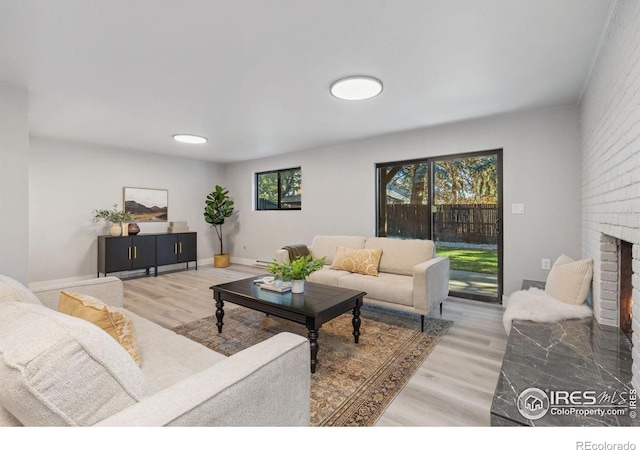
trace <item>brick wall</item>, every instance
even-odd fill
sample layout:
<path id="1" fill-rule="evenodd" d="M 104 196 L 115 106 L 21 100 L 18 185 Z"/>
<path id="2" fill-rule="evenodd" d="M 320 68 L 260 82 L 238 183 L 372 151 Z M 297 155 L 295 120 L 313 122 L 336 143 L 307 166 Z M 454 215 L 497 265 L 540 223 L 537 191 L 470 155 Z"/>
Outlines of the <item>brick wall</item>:
<path id="1" fill-rule="evenodd" d="M 637 389 L 640 385 L 640 345 L 638 337 L 640 333 L 640 120 L 640 0 L 618 0 L 605 34 L 580 106 L 582 169 L 582 245 L 584 257 L 594 257 L 593 304 L 595 317 L 603 325 L 618 326 L 617 271 L 617 238 L 633 243 L 634 271 L 633 281 L 634 317 L 633 322 L 634 364 L 633 384 Z"/>

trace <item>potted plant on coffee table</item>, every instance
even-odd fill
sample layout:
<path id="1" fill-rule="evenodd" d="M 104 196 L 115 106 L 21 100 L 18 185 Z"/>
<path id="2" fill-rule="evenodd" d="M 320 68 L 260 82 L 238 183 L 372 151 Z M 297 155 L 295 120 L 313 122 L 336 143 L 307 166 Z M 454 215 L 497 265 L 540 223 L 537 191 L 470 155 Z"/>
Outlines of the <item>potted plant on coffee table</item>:
<path id="1" fill-rule="evenodd" d="M 229 198 L 228 194 L 228 190 L 216 184 L 215 190 L 208 195 L 205 201 L 206 205 L 204 211 L 205 221 L 214 227 L 218 236 L 220 244 L 220 254 L 214 254 L 214 267 L 221 268 L 230 266 L 230 261 L 229 254 L 224 254 L 223 241 L 222 226 L 227 218 L 231 217 L 234 211 L 234 201 Z"/>
<path id="2" fill-rule="evenodd" d="M 300 293 L 304 292 L 304 281 L 310 274 L 322 268 L 325 262 L 326 258 L 313 258 L 311 254 L 292 260 L 287 260 L 280 264 L 275 260 L 267 266 L 268 272 L 274 274 L 275 277 L 284 281 L 290 281 L 292 285 L 291 293 Z"/>

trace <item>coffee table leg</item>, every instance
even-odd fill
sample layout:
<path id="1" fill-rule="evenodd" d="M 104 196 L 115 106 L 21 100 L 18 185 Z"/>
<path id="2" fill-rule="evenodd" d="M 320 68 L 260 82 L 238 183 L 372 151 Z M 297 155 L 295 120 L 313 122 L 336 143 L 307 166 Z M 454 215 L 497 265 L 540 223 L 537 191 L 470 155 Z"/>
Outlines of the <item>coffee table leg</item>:
<path id="1" fill-rule="evenodd" d="M 360 317 L 360 307 L 358 304 L 353 310 L 353 317 L 352 321 L 353 327 L 353 334 L 355 341 L 356 345 L 357 344 L 359 340 L 361 320 Z"/>
<path id="2" fill-rule="evenodd" d="M 224 303 L 223 302 L 218 295 L 216 298 L 216 308 L 217 306 L 216 312 L 217 324 L 218 332 L 221 333 L 222 332 L 223 320 L 224 313 L 223 308 Z"/>
<path id="3" fill-rule="evenodd" d="M 319 348 L 318 339 L 318 330 L 309 329 L 308 337 L 310 341 L 311 366 L 311 373 L 315 373 L 317 362 L 318 364 L 317 356 Z"/>

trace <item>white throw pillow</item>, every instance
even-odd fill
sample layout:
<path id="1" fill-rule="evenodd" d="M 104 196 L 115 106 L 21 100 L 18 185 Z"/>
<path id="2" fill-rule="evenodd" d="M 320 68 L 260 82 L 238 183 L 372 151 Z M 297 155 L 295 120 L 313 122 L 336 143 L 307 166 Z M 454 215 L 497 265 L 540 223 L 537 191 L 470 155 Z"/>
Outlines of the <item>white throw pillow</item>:
<path id="1" fill-rule="evenodd" d="M 12 414 L 25 426 L 57 426 L 66 425 L 87 426 L 92 425 L 132 405 L 151 394 L 151 389 L 140 369 L 123 347 L 104 331 L 87 321 L 54 311 L 44 306 L 17 302 L 0 303 L 0 404 Z"/>
<path id="2" fill-rule="evenodd" d="M 576 261 L 569 257 L 563 254 L 555 261 L 546 281 L 545 291 L 553 297 L 565 303 L 577 305 L 582 305 L 585 301 L 590 288 L 593 272 L 593 258 Z"/>

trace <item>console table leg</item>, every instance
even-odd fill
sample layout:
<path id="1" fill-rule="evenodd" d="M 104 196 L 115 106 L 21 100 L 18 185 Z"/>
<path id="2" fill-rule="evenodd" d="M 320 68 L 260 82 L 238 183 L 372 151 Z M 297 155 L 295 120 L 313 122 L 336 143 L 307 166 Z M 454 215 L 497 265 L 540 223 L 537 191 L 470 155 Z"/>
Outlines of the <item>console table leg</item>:
<path id="1" fill-rule="evenodd" d="M 310 342 L 311 367 L 311 373 L 315 373 L 316 367 L 318 362 L 317 357 L 318 352 L 319 348 L 318 339 L 318 330 L 309 329 L 308 337 Z"/>
<path id="2" fill-rule="evenodd" d="M 356 345 L 359 341 L 360 329 L 361 322 L 360 315 L 360 307 L 358 304 L 353 310 L 353 317 L 352 321 L 353 329 L 353 334 Z"/>
<path id="3" fill-rule="evenodd" d="M 221 333 L 222 332 L 223 320 L 224 313 L 223 308 L 224 303 L 223 302 L 218 295 L 216 298 L 216 308 L 217 306 L 216 312 L 217 324 L 218 332 Z"/>

